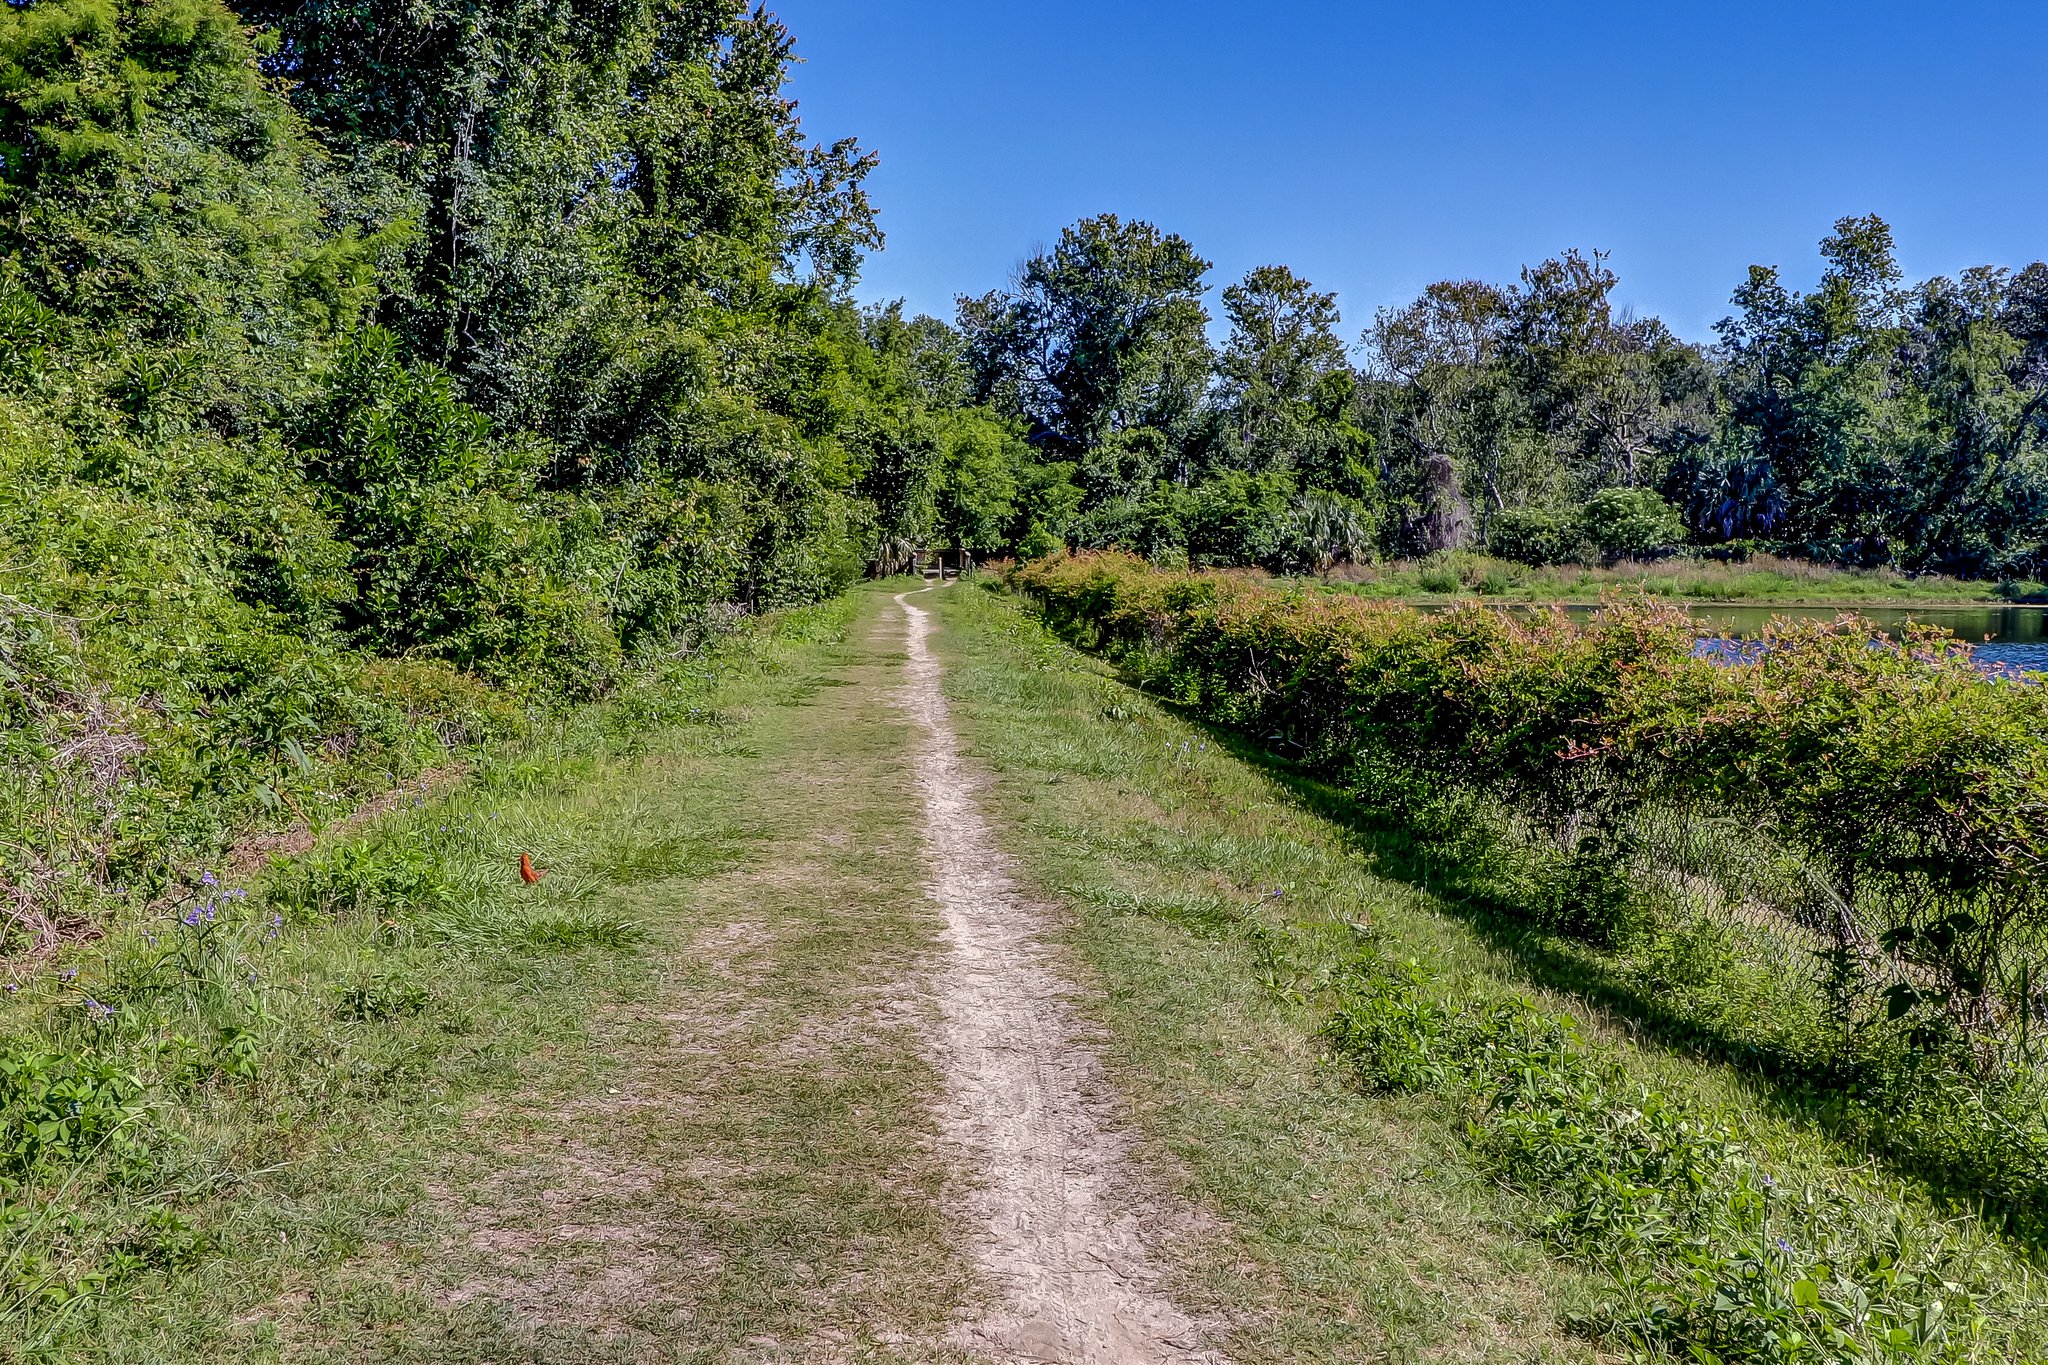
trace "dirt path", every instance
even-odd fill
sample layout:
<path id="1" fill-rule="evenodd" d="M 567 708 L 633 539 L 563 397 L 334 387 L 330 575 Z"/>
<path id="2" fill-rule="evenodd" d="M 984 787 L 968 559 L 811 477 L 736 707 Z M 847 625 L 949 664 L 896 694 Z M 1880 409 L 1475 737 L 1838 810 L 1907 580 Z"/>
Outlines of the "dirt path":
<path id="1" fill-rule="evenodd" d="M 361 1265 L 362 1291 L 398 1306 L 340 1332 L 332 1319 L 293 1326 L 294 1344 L 331 1343 L 329 1360 L 448 1365 L 679 1365 L 714 1360 L 776 1365 L 1220 1365 L 1201 1324 L 1175 1308 L 1161 1287 L 1174 1227 L 1132 1157 L 1121 1111 L 1042 910 L 1018 891 L 979 803 L 987 798 L 950 721 L 924 609 L 877 595 L 841 637 L 785 650 L 786 665 L 736 675 L 715 700 L 732 725 L 645 755 L 517 817 L 550 870 L 549 888 L 602 878 L 591 898 L 647 927 L 648 943 L 586 1012 L 547 1025 L 543 1054 L 516 1063 L 520 1086 L 478 1098 L 437 1155 L 417 1220 Z"/>
<path id="2" fill-rule="evenodd" d="M 965 1167 L 982 1177 L 969 1202 L 977 1259 L 1001 1294 L 988 1316 L 964 1330 L 961 1346 L 1007 1360 L 1092 1365 L 1219 1361 L 1202 1344 L 1203 1331 L 1167 1299 L 1142 1226 L 1116 1199 L 1130 1143 L 1114 1129 L 1102 1068 L 1067 1000 L 1071 988 L 1042 947 L 1041 911 L 1017 891 L 982 813 L 940 686 L 941 667 L 929 646 L 930 618 L 906 593 L 895 598 L 908 617 L 908 667 L 903 696 L 924 734 L 915 767 L 925 806 L 924 834 L 934 897 L 946 919 L 949 959 L 935 976 L 943 1032 L 938 1061 L 949 1087 L 941 1124 Z"/>

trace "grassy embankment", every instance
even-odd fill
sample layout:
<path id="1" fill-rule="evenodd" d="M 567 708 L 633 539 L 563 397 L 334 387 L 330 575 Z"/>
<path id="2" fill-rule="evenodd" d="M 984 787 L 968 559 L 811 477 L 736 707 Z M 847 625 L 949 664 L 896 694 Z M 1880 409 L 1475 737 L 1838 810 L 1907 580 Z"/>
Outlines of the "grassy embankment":
<path id="1" fill-rule="evenodd" d="M 998 769 L 1004 813 L 1033 872 L 1077 906 L 1076 944 L 1109 984 L 1102 1010 L 1160 1146 L 1189 1171 L 1192 1186 L 1239 1230 L 1244 1261 L 1207 1267 L 1217 1293 L 1245 1273 L 1281 1286 L 1273 1338 L 1304 1357 L 1385 1352 L 1485 1357 L 1518 1335 L 1577 1350 L 1562 1321 L 1608 1347 L 1729 1359 L 2033 1360 L 2048 1348 L 2048 1305 L 2025 1250 L 1910 1184 L 1879 1174 L 1775 1085 L 1727 1065 L 1687 1026 L 1716 1011 L 1737 1015 L 1773 1009 L 1778 983 L 1697 934 L 1675 933 L 1609 953 L 1440 888 L 1458 878 L 1424 872 L 1413 841 L 1359 818 L 1343 796 L 1228 736 L 1181 719 L 1060 646 L 1012 603 L 968 595 L 944 608 L 964 663 L 954 685 L 971 738 Z M 1511 1276 L 1501 1228 L 1516 1227 L 1558 1254 Z M 1642 1009 L 1650 977 L 1679 982 L 1695 1012 Z M 1321 1031 L 1349 1074 L 1329 1070 L 1311 1039 Z"/>
<path id="2" fill-rule="evenodd" d="M 1854 570 L 1762 554 L 1740 563 L 1688 558 L 1599 566 L 1579 564 L 1534 567 L 1475 553 L 1459 553 L 1377 565 L 1346 566 L 1327 577 L 1331 584 L 1366 597 L 1434 601 L 1478 597 L 1519 602 L 1597 603 L 1610 592 L 1641 592 L 1698 602 L 1794 606 L 1917 605 L 1995 605 L 2016 600 L 2035 600 L 2043 590 L 2040 584 L 2004 585 L 1990 581 L 1903 574 L 1888 569 Z"/>

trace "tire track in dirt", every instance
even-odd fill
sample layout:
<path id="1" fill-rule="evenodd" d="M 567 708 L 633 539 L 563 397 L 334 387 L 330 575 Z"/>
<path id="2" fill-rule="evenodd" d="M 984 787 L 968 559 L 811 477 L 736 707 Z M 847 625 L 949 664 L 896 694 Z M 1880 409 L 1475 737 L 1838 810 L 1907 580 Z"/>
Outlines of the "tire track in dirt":
<path id="1" fill-rule="evenodd" d="M 1043 912 L 1018 892 L 980 809 L 940 685 L 941 666 L 929 647 L 930 615 L 898 594 L 908 625 L 905 705 L 925 732 L 915 768 L 925 807 L 924 837 L 935 899 L 946 917 L 949 956 L 936 986 L 943 1030 L 937 1059 L 949 1086 L 943 1129 L 983 1177 L 968 1199 L 980 1267 L 999 1289 L 1000 1300 L 984 1318 L 962 1329 L 960 1346 L 1002 1360 L 1089 1365 L 1221 1365 L 1221 1357 L 1203 1347 L 1204 1329 L 1170 1303 L 1138 1220 L 1113 1201 L 1131 1145 L 1114 1130 L 1101 1064 L 1066 999 L 1071 988 L 1042 945 Z"/>

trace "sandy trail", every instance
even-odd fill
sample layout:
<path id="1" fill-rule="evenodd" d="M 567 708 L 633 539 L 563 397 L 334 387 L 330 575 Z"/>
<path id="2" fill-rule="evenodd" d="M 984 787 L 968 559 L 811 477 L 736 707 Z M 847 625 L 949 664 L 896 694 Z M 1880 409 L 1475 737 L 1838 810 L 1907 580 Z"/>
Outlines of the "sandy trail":
<path id="1" fill-rule="evenodd" d="M 938 984 L 944 1032 L 938 1058 L 950 1088 L 943 1129 L 984 1179 L 970 1197 L 978 1260 L 1001 1293 L 990 1314 L 963 1330 L 960 1344 L 983 1358 L 1082 1365 L 1220 1364 L 1220 1357 L 1202 1347 L 1203 1331 L 1166 1298 L 1141 1226 L 1111 1198 L 1130 1145 L 1112 1127 L 1101 1065 L 1067 1002 L 1070 987 L 1042 947 L 1042 912 L 1017 891 L 980 810 L 940 686 L 940 665 L 929 647 L 930 615 L 900 594 L 896 599 L 909 618 L 906 705 L 925 732 L 916 768 L 925 803 L 924 835 L 935 897 L 946 916 L 950 954 Z"/>

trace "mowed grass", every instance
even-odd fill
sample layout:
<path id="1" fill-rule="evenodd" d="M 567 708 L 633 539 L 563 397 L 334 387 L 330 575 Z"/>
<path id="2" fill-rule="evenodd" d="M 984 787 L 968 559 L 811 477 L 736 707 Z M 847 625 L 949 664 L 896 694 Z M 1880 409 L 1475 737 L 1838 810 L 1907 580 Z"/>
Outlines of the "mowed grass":
<path id="1" fill-rule="evenodd" d="M 939 648 L 963 740 L 994 772 L 989 812 L 1024 874 L 1070 911 L 1070 934 L 1118 1076 L 1152 1156 L 1211 1217 L 1209 1234 L 1182 1245 L 1188 1306 L 1238 1323 L 1228 1343 L 1234 1360 L 1577 1360 L 1595 1355 L 1559 1328 L 1560 1314 L 1587 1300 L 1588 1286 L 1512 1230 L 1500 1196 L 1457 1159 L 1459 1118 L 1425 1098 L 1362 1099 L 1313 1040 L 1324 1017 L 1235 926 L 1246 911 L 1262 923 L 1317 925 L 1341 945 L 1348 921 L 1409 924 L 1451 950 L 1456 930 L 1434 922 L 1421 894 L 1378 878 L 1336 830 L 1298 810 L 1272 782 L 1046 634 L 1010 600 L 969 587 L 938 596 Z"/>
<path id="2" fill-rule="evenodd" d="M 1663 1046 L 1633 1018 L 1570 991 L 1571 976 L 1381 863 L 1367 835 L 1315 813 L 1331 800 L 1112 678 L 1105 666 L 1056 642 L 1015 599 L 968 587 L 941 596 L 939 647 L 964 737 L 995 772 L 991 812 L 1027 875 L 1070 910 L 1071 944 L 1099 989 L 1097 1010 L 1150 1152 L 1179 1173 L 1186 1194 L 1217 1217 L 1189 1263 L 1188 1294 L 1241 1324 L 1230 1343 L 1236 1360 L 1593 1359 L 1613 1346 L 1583 1339 L 1572 1326 L 1609 1287 L 1596 1267 L 1540 1247 L 1541 1208 L 1483 1173 L 1467 1142 L 1468 1106 L 1436 1095 L 1363 1095 L 1314 1040 L 1330 1013 L 1330 976 L 1364 946 L 1390 961 L 1413 960 L 1448 993 L 1479 1002 L 1525 996 L 1545 1011 L 1576 1016 L 1591 1047 L 1631 1085 L 1662 1092 L 1685 1113 L 1726 1124 L 1779 1172 L 1871 1202 L 1875 1219 L 1931 1226 L 1946 1215 L 1915 1192 L 1868 1176 L 1865 1162 L 1780 1110 L 1769 1088 L 1688 1052 Z M 1969 1233 L 2000 1266 L 2016 1305 L 2032 1301 L 2031 1270 L 2020 1256 Z M 2009 1318 L 2001 1330 L 2040 1337 Z"/>
<path id="3" fill-rule="evenodd" d="M 149 925 L 71 955 L 77 981 L 50 976 L 11 1003 L 6 1025 L 139 1059 L 173 1031 L 197 1035 L 231 1016 L 255 1038 L 252 1071 L 153 1091 L 163 1155 L 138 1186 L 88 1177 L 45 1193 L 92 1225 L 123 1226 L 145 1208 L 170 1207 L 201 1239 L 198 1255 L 137 1274 L 62 1313 L 29 1312 L 0 1329 L 0 1358 L 127 1361 L 648 1361 L 775 1357 L 786 1343 L 829 1341 L 874 1359 L 894 1358 L 885 1342 L 937 1335 L 974 1291 L 942 1216 L 945 1169 L 933 1152 L 916 977 L 932 947 L 902 721 L 886 703 L 900 649 L 886 597 L 864 594 L 774 622 L 678 678 L 579 716 L 545 745 L 482 759 L 471 781 L 271 876 L 285 923 L 273 939 L 264 885 L 237 906 L 236 964 L 258 974 L 242 996 L 183 1006 L 153 998 L 117 1039 L 85 1034 L 77 994 L 115 995 Z M 531 887 L 516 875 L 522 850 L 545 874 Z"/>

